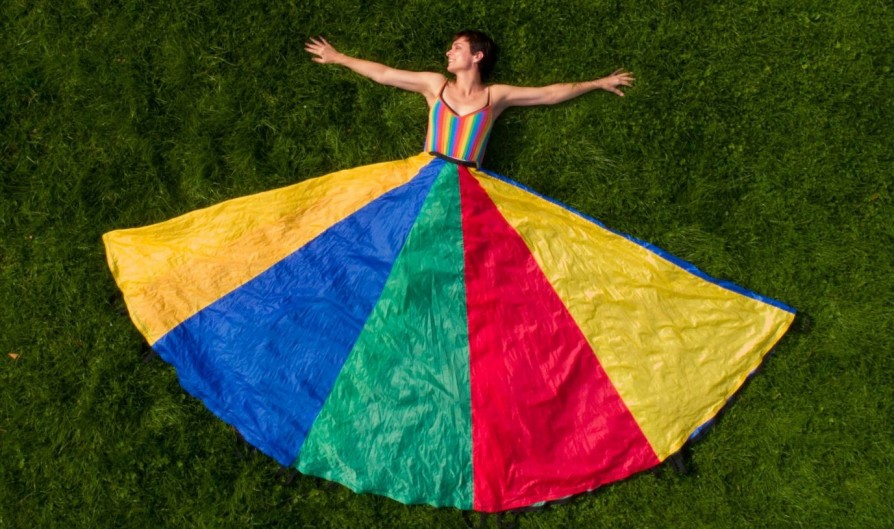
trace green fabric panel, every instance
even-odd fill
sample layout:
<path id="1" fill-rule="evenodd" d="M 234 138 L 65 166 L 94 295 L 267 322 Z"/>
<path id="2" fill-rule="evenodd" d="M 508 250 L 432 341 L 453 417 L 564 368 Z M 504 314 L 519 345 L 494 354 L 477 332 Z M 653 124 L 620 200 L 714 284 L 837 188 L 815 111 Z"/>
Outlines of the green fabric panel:
<path id="1" fill-rule="evenodd" d="M 446 163 L 421 210 L 378 301 L 300 452 L 296 466 L 301 472 L 337 481 L 358 492 L 371 492 L 407 502 L 472 509 L 472 473 L 468 338 L 465 301 L 464 262 L 457 166 Z"/>

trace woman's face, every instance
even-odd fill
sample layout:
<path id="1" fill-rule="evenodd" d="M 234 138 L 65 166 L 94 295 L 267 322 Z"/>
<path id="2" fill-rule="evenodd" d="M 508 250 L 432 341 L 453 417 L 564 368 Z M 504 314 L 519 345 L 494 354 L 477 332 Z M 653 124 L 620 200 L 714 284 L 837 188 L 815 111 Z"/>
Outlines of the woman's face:
<path id="1" fill-rule="evenodd" d="M 459 71 L 465 70 L 471 67 L 476 67 L 475 65 L 484 55 L 480 52 L 473 55 L 468 41 L 464 36 L 452 42 L 450 49 L 446 53 L 448 61 L 447 70 L 452 73 Z"/>

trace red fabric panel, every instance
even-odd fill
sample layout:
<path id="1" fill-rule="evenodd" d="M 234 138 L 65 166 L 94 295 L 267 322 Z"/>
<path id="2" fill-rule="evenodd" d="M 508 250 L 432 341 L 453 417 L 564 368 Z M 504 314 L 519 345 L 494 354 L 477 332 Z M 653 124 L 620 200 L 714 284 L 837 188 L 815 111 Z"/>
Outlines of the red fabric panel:
<path id="1" fill-rule="evenodd" d="M 593 489 L 660 463 L 608 378 L 586 340 L 520 237 L 501 215 L 490 198 L 465 167 L 460 167 L 460 179 L 470 351 L 474 490 L 474 509 L 493 512 L 531 505 L 539 501 L 556 499 Z"/>

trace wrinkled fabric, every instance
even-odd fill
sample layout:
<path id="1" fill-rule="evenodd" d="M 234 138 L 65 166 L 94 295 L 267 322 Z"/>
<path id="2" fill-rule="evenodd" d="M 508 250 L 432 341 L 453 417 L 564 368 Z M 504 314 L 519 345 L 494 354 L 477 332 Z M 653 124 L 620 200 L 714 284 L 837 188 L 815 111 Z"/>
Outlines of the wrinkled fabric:
<path id="1" fill-rule="evenodd" d="M 462 230 L 455 165 L 439 163 L 440 174 L 391 272 L 389 280 L 301 452 L 297 468 L 303 472 L 339 481 L 358 491 L 382 493 L 405 502 L 472 509 L 472 485 L 469 362 L 462 249 Z"/>
<path id="2" fill-rule="evenodd" d="M 179 324 L 153 344 L 161 357 L 176 367 L 181 385 L 227 422 L 236 425 L 246 440 L 284 465 L 291 464 L 382 291 L 437 172 L 425 168 L 412 181 L 373 200 L 280 261 Z"/>
<path id="3" fill-rule="evenodd" d="M 151 226 L 110 232 L 104 236 L 108 261 L 137 329 L 176 371 L 182 386 L 263 452 L 302 471 L 400 501 L 493 512 L 522 507 L 587 491 L 661 463 L 718 413 L 789 327 L 795 312 L 782 303 L 713 277 L 660 249 L 620 233 L 504 177 L 422 154 L 407 159 L 355 168 L 264 193 L 235 199 Z"/>
<path id="4" fill-rule="evenodd" d="M 476 510 L 497 511 L 530 505 L 544 498 L 561 498 L 617 480 L 660 463 L 657 457 L 605 373 L 587 341 L 519 235 L 500 214 L 490 197 L 464 167 L 460 169 L 461 178 L 471 365 Z"/>

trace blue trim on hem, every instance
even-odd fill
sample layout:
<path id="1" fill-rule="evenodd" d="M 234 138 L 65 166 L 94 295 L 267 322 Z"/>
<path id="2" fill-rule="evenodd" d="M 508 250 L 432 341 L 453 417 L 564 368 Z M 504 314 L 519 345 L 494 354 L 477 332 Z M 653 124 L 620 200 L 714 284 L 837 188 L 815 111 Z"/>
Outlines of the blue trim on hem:
<path id="1" fill-rule="evenodd" d="M 611 228 L 599 221 L 559 201 L 544 195 L 524 185 L 509 178 L 485 169 L 478 169 L 483 173 L 528 192 L 538 197 L 556 205 L 589 221 L 606 230 L 623 237 L 667 260 L 702 279 L 726 289 L 786 311 L 795 314 L 796 310 L 780 301 L 759 294 L 729 281 L 717 279 L 707 274 L 692 264 L 675 256 L 667 251 L 652 244 Z"/>

